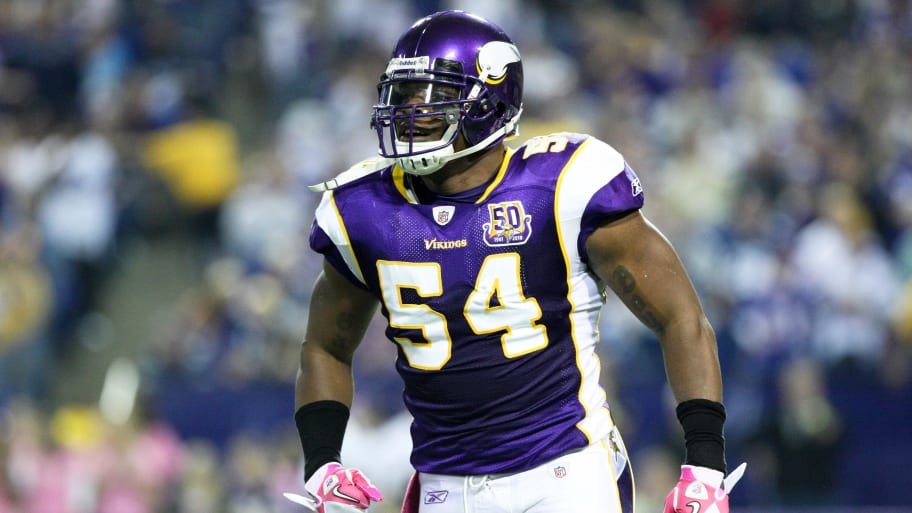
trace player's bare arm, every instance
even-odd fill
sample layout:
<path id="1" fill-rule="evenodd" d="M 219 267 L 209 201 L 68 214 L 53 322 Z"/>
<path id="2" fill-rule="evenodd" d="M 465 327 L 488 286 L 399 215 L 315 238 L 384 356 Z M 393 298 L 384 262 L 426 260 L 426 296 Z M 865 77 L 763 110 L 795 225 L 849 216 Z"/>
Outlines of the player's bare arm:
<path id="1" fill-rule="evenodd" d="M 308 326 L 302 346 L 299 369 L 296 379 L 295 402 L 295 419 L 305 457 L 305 486 L 308 496 L 289 493 L 284 495 L 292 501 L 322 513 L 326 513 L 328 502 L 335 508 L 328 511 L 363 511 L 370 503 L 382 500 L 382 495 L 359 470 L 346 468 L 340 464 L 340 455 L 354 393 L 352 366 L 353 354 L 363 338 L 368 325 L 379 303 L 366 292 L 350 283 L 324 260 L 323 271 L 315 281 L 310 304 Z M 336 483 L 332 487 L 323 483 Z"/>
<path id="2" fill-rule="evenodd" d="M 714 332 L 703 311 L 698 297 L 682 263 L 669 241 L 640 212 L 636 211 L 601 227 L 590 236 L 586 244 L 590 265 L 597 275 L 606 282 L 631 311 L 658 336 L 662 348 L 669 382 L 677 402 L 700 398 L 721 402 L 722 386 Z"/>
<path id="3" fill-rule="evenodd" d="M 351 367 L 353 354 L 360 343 L 378 305 L 377 300 L 367 292 L 354 286 L 329 265 L 324 263 L 324 270 L 315 282 L 310 306 L 308 328 L 302 345 L 300 367 L 296 381 L 296 408 L 308 403 L 323 400 L 338 401 L 350 407 L 353 395 L 352 371 Z"/>
<path id="4" fill-rule="evenodd" d="M 637 210 L 601 227 L 590 236 L 586 244 L 590 265 L 597 275 L 606 282 L 631 311 L 656 334 L 661 344 L 668 381 L 677 402 L 676 415 L 682 426 L 685 437 L 685 459 L 679 482 L 666 497 L 665 513 L 701 509 L 711 505 L 722 511 L 728 512 L 727 494 L 744 473 L 745 463 L 722 482 L 726 471 L 723 430 L 725 411 L 722 402 L 722 381 L 714 332 L 704 313 L 698 297 L 682 263 L 669 241 Z M 705 499 L 697 500 L 687 491 L 695 480 L 711 490 Z"/>

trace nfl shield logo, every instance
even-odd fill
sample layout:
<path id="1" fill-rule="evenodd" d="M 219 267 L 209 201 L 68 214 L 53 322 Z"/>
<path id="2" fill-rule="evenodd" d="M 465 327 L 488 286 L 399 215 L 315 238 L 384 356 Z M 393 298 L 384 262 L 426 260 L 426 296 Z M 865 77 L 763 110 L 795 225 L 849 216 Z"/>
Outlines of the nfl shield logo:
<path id="1" fill-rule="evenodd" d="M 561 466 L 560 466 L 553 468 L 554 476 L 557 478 L 562 478 L 566 476 L 566 471 L 565 467 Z"/>
<path id="2" fill-rule="evenodd" d="M 449 223 L 452 218 L 455 208 L 454 206 L 439 206 L 432 209 L 435 222 L 439 225 L 443 226 Z"/>

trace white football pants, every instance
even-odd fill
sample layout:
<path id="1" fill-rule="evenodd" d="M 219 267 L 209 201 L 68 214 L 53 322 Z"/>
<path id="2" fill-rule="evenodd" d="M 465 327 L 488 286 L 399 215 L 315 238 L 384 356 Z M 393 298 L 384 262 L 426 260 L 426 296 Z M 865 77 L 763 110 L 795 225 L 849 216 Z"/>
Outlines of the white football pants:
<path id="1" fill-rule="evenodd" d="M 564 455 L 530 470 L 514 474 L 471 476 L 454 476 L 420 473 L 420 513 L 633 513 L 633 480 L 625 448 L 616 427 L 609 438 L 592 444 L 585 449 Z"/>

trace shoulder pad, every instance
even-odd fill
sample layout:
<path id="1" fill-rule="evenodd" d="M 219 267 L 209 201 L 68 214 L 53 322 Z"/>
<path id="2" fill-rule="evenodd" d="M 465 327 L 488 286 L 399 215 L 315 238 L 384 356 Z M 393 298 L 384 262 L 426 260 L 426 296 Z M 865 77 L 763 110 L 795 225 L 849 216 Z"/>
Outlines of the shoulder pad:
<path id="1" fill-rule="evenodd" d="M 319 184 L 309 185 L 308 189 L 315 192 L 322 192 L 335 189 L 345 184 L 353 181 L 390 166 L 394 163 L 394 159 L 389 159 L 378 156 L 366 159 L 352 166 L 348 169 L 329 180 Z"/>

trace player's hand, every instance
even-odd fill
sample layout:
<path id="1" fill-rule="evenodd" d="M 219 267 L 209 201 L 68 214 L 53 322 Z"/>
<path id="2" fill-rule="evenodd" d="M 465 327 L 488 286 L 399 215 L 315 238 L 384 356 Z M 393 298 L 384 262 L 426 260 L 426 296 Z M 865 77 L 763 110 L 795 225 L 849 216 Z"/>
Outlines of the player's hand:
<path id="1" fill-rule="evenodd" d="M 342 467 L 339 463 L 331 462 L 318 469 L 305 484 L 305 489 L 308 493 L 309 497 L 291 493 L 284 493 L 285 497 L 294 502 L 304 506 L 319 513 L 360 513 L 365 512 L 372 501 L 382 501 L 382 494 L 359 470 Z"/>
<path id="2" fill-rule="evenodd" d="M 729 513 L 728 494 L 743 475 L 746 467 L 746 463 L 742 463 L 726 478 L 722 472 L 710 468 L 687 465 L 682 465 L 680 479 L 666 498 L 665 503 L 664 513 Z"/>

